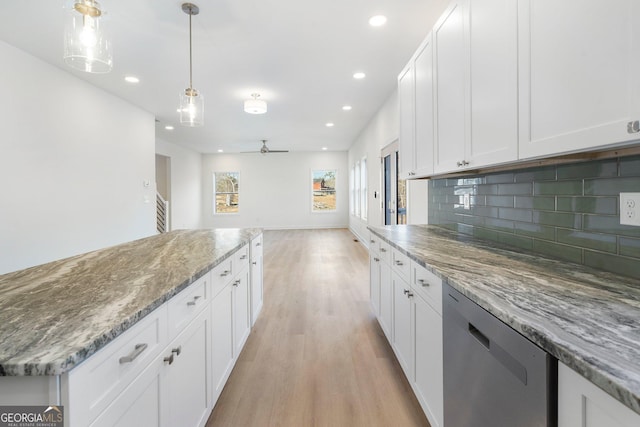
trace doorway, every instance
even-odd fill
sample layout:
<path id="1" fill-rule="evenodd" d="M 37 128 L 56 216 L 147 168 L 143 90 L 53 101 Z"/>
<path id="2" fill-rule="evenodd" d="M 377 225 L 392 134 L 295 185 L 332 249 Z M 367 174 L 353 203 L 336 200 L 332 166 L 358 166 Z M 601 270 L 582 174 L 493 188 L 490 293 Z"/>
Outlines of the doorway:
<path id="1" fill-rule="evenodd" d="M 398 172 L 399 159 L 398 152 L 398 142 L 397 140 L 382 149 L 381 153 L 382 183 L 384 219 L 384 225 L 406 224 L 407 220 L 407 199 L 406 180 L 399 179 Z"/>

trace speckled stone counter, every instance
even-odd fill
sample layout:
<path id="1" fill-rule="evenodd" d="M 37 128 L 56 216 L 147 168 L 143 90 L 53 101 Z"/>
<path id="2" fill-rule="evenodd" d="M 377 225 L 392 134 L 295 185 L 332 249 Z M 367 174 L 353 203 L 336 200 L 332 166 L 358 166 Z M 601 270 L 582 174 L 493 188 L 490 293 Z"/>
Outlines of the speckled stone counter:
<path id="1" fill-rule="evenodd" d="M 462 235 L 437 226 L 406 226 L 368 227 L 371 231 L 454 287 L 482 307 L 636 412 L 640 414 L 640 280 L 592 269 L 579 265 L 522 252 L 490 242 Z"/>
<path id="2" fill-rule="evenodd" d="M 0 376 L 45 375 L 60 375 L 70 370 L 132 326 L 142 318 L 234 253 L 239 248 L 261 233 L 261 229 L 216 229 L 212 230 L 180 230 L 135 241 L 0 276 Z"/>

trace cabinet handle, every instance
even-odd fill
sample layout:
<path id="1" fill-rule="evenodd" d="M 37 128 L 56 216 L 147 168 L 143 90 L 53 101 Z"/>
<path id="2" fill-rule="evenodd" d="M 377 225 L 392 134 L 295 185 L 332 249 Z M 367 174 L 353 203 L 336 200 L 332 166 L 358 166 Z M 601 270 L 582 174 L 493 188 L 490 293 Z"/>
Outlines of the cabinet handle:
<path id="1" fill-rule="evenodd" d="M 380 258 L 374 257 L 374 261 L 377 262 L 379 262 L 381 260 L 379 259 Z"/>
<path id="2" fill-rule="evenodd" d="M 119 361 L 120 364 L 130 363 L 134 361 L 137 357 L 147 349 L 148 345 L 146 343 L 142 343 L 140 344 L 136 344 L 133 351 L 128 355 L 120 358 Z"/>
<path id="3" fill-rule="evenodd" d="M 395 263 L 396 265 L 401 266 L 403 265 L 402 261 L 398 260 L 396 260 Z"/>
<path id="4" fill-rule="evenodd" d="M 172 354 L 175 353 L 177 357 L 178 356 L 181 354 L 181 346 L 178 346 L 178 347 L 171 350 Z"/>
<path id="5" fill-rule="evenodd" d="M 418 279 L 418 283 L 424 287 L 427 287 L 431 285 L 423 279 Z"/>
<path id="6" fill-rule="evenodd" d="M 173 352 L 172 352 L 169 357 L 165 357 L 163 360 L 164 363 L 168 363 L 170 366 L 173 363 L 174 359 L 174 357 Z"/>
<path id="7" fill-rule="evenodd" d="M 239 258 L 242 260 L 246 259 L 247 257 L 247 255 L 243 255 Z"/>
<path id="8" fill-rule="evenodd" d="M 627 131 L 629 134 L 636 133 L 640 132 L 640 121 L 636 120 L 637 121 L 632 121 L 628 122 L 627 127 Z"/>
<path id="9" fill-rule="evenodd" d="M 194 296 L 192 301 L 187 302 L 187 305 L 190 306 L 194 306 L 196 305 L 196 301 L 200 298 L 202 297 L 198 295 L 196 296 Z"/>
<path id="10" fill-rule="evenodd" d="M 469 162 L 465 160 L 464 160 L 457 162 L 457 166 L 459 167 L 468 166 L 469 164 Z"/>
<path id="11" fill-rule="evenodd" d="M 380 252 L 387 252 L 385 248 L 380 248 Z"/>
<path id="12" fill-rule="evenodd" d="M 224 270 L 223 273 L 220 274 L 221 277 L 225 277 L 225 276 L 229 275 L 230 271 L 231 270 Z"/>
<path id="13" fill-rule="evenodd" d="M 375 240 L 371 239 L 370 242 L 371 243 L 375 243 Z"/>
<path id="14" fill-rule="evenodd" d="M 407 297 L 409 298 L 411 298 L 415 295 L 411 292 L 408 292 Z"/>
<path id="15" fill-rule="evenodd" d="M 232 285 L 236 287 L 241 283 L 241 280 L 238 280 L 234 281 Z"/>
<path id="16" fill-rule="evenodd" d="M 406 295 L 410 292 L 408 289 L 404 289 L 403 293 Z"/>
<path id="17" fill-rule="evenodd" d="M 256 245 L 257 246 L 261 246 L 261 242 L 257 242 Z"/>
<path id="18" fill-rule="evenodd" d="M 257 265 L 257 261 L 253 261 L 255 262 L 252 262 L 253 265 Z"/>

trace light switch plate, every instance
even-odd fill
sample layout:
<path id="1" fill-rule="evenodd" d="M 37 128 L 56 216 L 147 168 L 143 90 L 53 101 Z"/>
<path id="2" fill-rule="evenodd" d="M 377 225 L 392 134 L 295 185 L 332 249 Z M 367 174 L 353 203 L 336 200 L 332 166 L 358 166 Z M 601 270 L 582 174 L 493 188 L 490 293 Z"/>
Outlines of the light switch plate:
<path id="1" fill-rule="evenodd" d="M 640 226 L 640 193 L 620 193 L 620 224 L 636 226 Z"/>

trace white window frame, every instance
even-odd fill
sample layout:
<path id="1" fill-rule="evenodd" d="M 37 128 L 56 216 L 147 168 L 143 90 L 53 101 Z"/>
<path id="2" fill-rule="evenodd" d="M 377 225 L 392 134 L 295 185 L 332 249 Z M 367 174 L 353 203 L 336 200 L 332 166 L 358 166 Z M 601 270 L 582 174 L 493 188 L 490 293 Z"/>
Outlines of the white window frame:
<path id="1" fill-rule="evenodd" d="M 355 193 L 354 197 L 355 201 L 355 211 L 354 213 L 356 217 L 360 217 L 360 191 L 361 193 L 360 184 L 360 161 L 355 162 L 355 185 L 354 183 Z"/>
<path id="2" fill-rule="evenodd" d="M 240 190 L 239 192 L 240 184 L 240 171 L 216 171 L 212 173 L 213 191 L 213 201 L 212 205 L 213 215 L 236 215 L 240 213 Z M 218 212 L 216 202 L 218 193 L 216 189 L 216 174 L 237 174 L 237 181 L 238 191 L 228 194 L 237 194 L 238 199 L 237 210 L 236 212 Z"/>
<path id="3" fill-rule="evenodd" d="M 367 187 L 368 175 L 367 164 L 367 160 L 366 156 L 361 159 L 360 174 L 360 185 L 361 189 L 360 200 L 360 218 L 367 221 L 368 210 Z"/>

